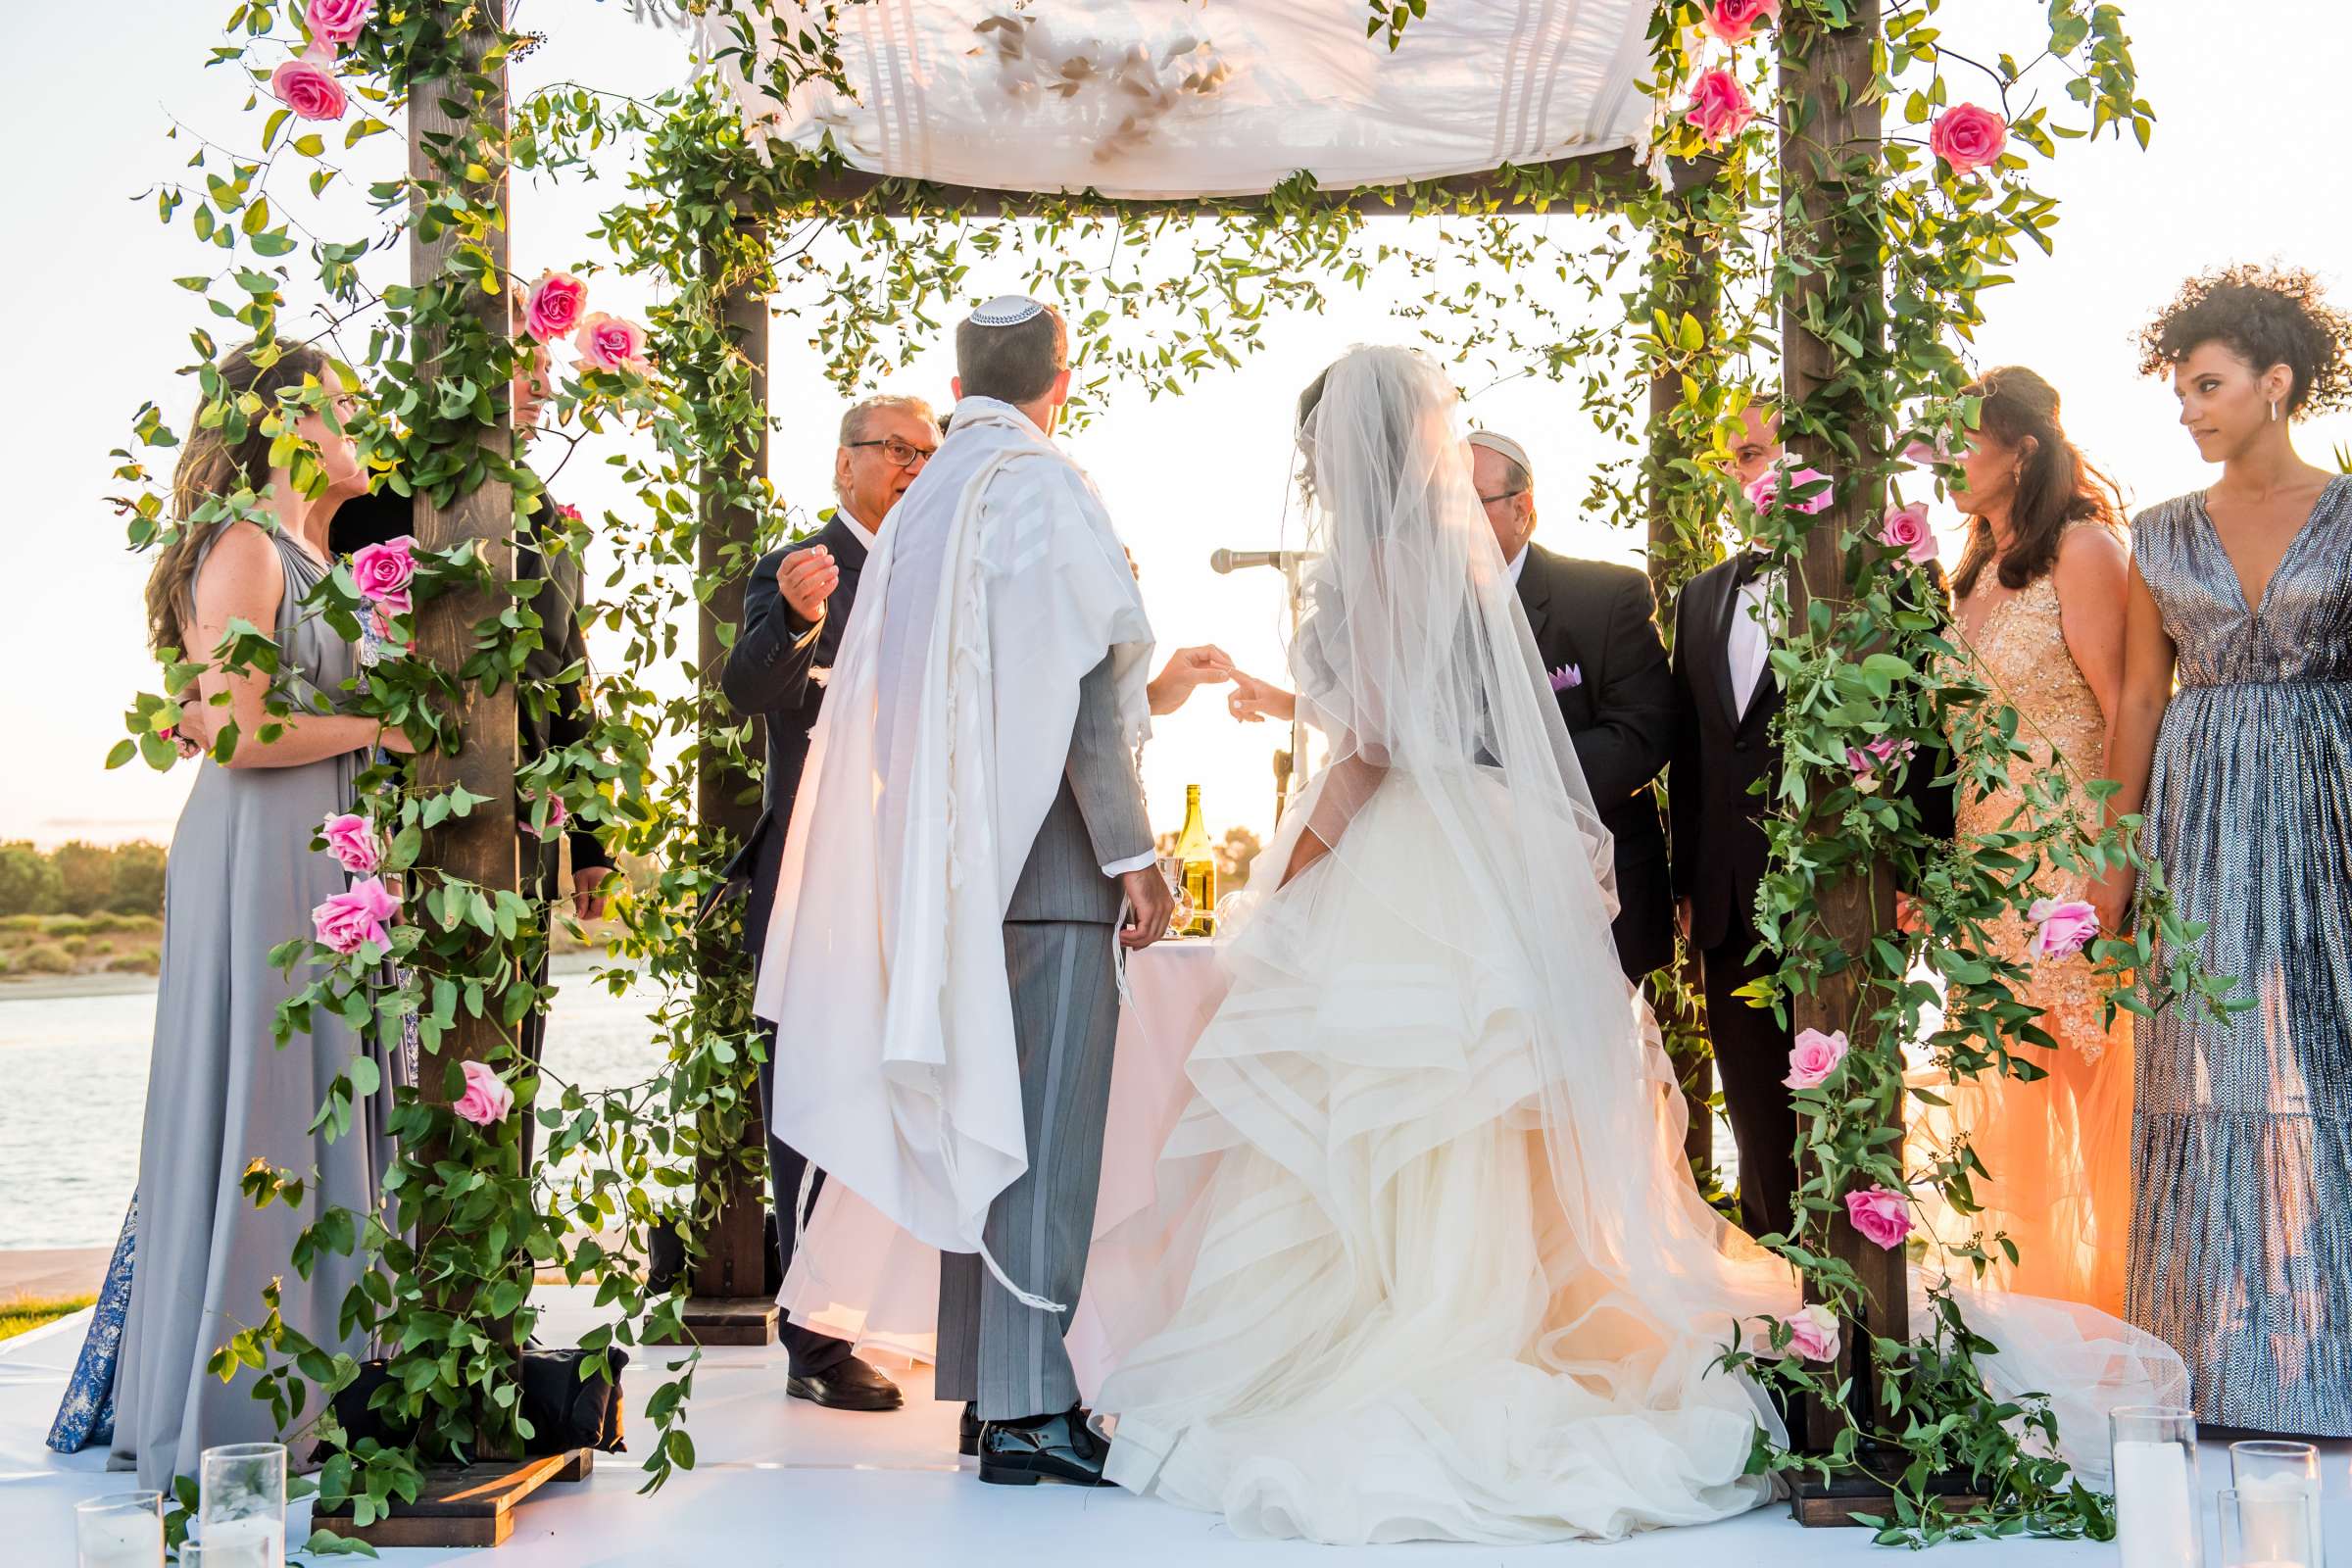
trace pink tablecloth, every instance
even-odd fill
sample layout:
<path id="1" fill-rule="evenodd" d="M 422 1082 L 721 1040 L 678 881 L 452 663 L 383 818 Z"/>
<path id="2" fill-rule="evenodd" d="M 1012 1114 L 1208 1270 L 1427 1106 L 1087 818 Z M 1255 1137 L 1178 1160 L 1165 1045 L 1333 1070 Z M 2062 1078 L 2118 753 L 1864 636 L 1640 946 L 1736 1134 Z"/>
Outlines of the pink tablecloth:
<path id="1" fill-rule="evenodd" d="M 1151 1204 L 1157 1157 L 1190 1094 L 1184 1063 L 1229 988 L 1216 941 L 1167 941 L 1128 956 L 1129 1001 L 1121 1009 L 1094 1231 L 1098 1237 Z M 935 1344 L 938 1280 L 937 1251 L 913 1239 L 839 1183 L 826 1184 L 778 1301 L 794 1320 L 858 1343 L 928 1359 Z M 1101 1334 L 1083 1297 L 1068 1340 L 1082 1387 L 1091 1391 L 1101 1359 Z"/>

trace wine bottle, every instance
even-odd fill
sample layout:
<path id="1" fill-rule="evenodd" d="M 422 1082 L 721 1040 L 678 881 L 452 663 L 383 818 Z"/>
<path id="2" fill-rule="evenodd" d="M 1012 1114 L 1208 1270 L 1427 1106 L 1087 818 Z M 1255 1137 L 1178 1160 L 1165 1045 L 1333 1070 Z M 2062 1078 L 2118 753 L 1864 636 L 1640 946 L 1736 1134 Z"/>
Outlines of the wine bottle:
<path id="1" fill-rule="evenodd" d="M 1185 936 L 1205 936 L 1213 933 L 1213 911 L 1216 895 L 1216 875 L 1214 852 L 1203 823 L 1200 785 L 1187 785 L 1187 813 L 1174 853 L 1182 865 L 1182 880 L 1194 906 L 1194 916 L 1181 930 Z"/>

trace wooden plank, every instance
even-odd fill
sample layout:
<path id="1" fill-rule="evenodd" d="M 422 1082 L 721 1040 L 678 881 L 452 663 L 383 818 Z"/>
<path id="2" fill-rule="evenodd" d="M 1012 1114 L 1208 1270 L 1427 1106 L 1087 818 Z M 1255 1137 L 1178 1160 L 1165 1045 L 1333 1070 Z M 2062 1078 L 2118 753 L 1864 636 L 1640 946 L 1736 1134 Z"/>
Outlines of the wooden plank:
<path id="1" fill-rule="evenodd" d="M 1549 200 L 1549 211 L 1580 202 L 1599 211 L 1614 210 L 1650 182 L 1642 156 L 1629 148 L 1518 169 L 1501 169 L 1396 186 L 1363 186 L 1346 194 L 1344 206 L 1368 216 L 1400 216 L 1412 212 L 1416 191 L 1479 210 L 1530 215 L 1540 208 L 1528 191 L 1531 173 L 1548 182 L 1565 175 L 1564 193 Z M 818 208 L 846 208 L 891 216 L 905 216 L 918 192 L 927 208 L 953 208 L 980 218 L 1030 216 L 1084 195 L 1080 193 L 1047 193 L 945 185 L 843 168 L 820 175 L 803 199 L 780 216 L 812 217 Z M 1152 199 L 1101 200 L 1099 205 L 1135 213 L 1263 218 L 1279 210 L 1267 195 Z"/>
<path id="2" fill-rule="evenodd" d="M 1838 476 L 1833 504 L 1814 518 L 1789 589 L 1791 621 L 1802 621 L 1810 594 L 1840 613 L 1847 586 L 1838 534 L 1879 514 L 1884 485 L 1861 486 L 1850 477 L 1880 460 L 1890 438 L 1850 391 L 1838 400 L 1830 424 L 1847 443 L 1841 452 L 1828 434 L 1809 434 L 1786 416 L 1803 402 L 1817 402 L 1838 374 L 1836 351 L 1806 327 L 1838 288 L 1850 299 L 1881 276 L 1870 203 L 1874 189 L 1849 185 L 1847 170 L 1872 180 L 1882 122 L 1882 104 L 1870 91 L 1873 48 L 1880 31 L 1880 0 L 1850 0 L 1847 24 L 1830 29 L 1794 14 L 1784 24 L 1781 71 L 1783 205 L 1797 241 L 1829 264 L 1803 272 L 1782 310 L 1785 435 L 1790 461 Z M 1884 861 L 1826 886 L 1820 894 L 1823 926 L 1853 961 L 1792 1004 L 1795 1029 L 1846 1030 L 1856 1053 L 1893 1049 L 1869 1028 L 1856 985 L 1873 936 L 1894 926 L 1894 883 Z M 1897 1340 L 1908 1339 L 1905 1255 L 1866 1242 L 1841 1211 L 1830 1223 L 1829 1250 L 1853 1268 L 1864 1287 L 1866 1333 Z M 1846 1324 L 1832 1378 L 1851 1377 L 1856 1416 L 1867 1424 L 1880 1405 L 1865 1334 Z M 1816 1449 L 1828 1446 L 1841 1426 L 1837 1410 L 1810 1407 L 1804 1433 Z M 1899 1125 L 1900 1100 L 1881 1108 L 1887 1124 Z M 1884 334 L 1884 298 L 1870 318 Z"/>
<path id="3" fill-rule="evenodd" d="M 349 1507 L 339 1512 L 317 1511 L 315 1522 L 338 1535 L 379 1547 L 495 1547 L 513 1535 L 514 1508 L 546 1484 L 583 1481 L 593 1472 L 594 1450 L 578 1448 L 523 1460 L 430 1469 L 414 1503 L 394 1502 L 389 1516 L 364 1527 L 352 1525 Z"/>
<path id="4" fill-rule="evenodd" d="M 761 1347 L 775 1342 L 781 1315 L 776 1302 L 767 1297 L 724 1298 L 696 1294 L 685 1304 L 681 1316 L 684 1333 L 674 1338 L 647 1333 L 643 1341 L 649 1345 L 741 1346 Z"/>
<path id="5" fill-rule="evenodd" d="M 698 545 L 698 573 L 717 586 L 703 600 L 698 619 L 697 657 L 702 696 L 696 783 L 699 833 L 709 855 L 725 856 L 749 837 L 760 812 L 759 783 L 717 741 L 716 732 L 739 722 L 718 692 L 718 674 L 726 656 L 721 634 L 739 624 L 746 578 L 758 553 L 758 514 L 750 507 L 722 505 L 715 486 L 707 487 Z M 703 1235 L 686 1314 L 689 1333 L 702 1344 L 765 1345 L 775 1337 L 777 1314 L 771 1302 L 760 1316 L 749 1313 L 737 1303 L 766 1295 L 767 1246 L 764 1224 L 765 1132 L 756 1099 L 749 1108 L 740 1152 L 748 1160 L 702 1156 L 702 1182 L 720 1181 L 725 1192 L 717 1216 Z M 768 301 L 751 282 L 738 282 L 723 295 L 723 327 L 749 367 L 752 398 L 763 413 L 768 409 Z M 733 942 L 731 922 L 713 922 L 705 930 L 700 955 L 705 992 L 740 991 L 745 960 Z M 763 416 L 746 446 L 732 454 L 738 484 L 757 484 L 768 471 L 771 438 L 768 419 Z M 745 748 L 755 756 L 762 745 L 763 725 L 755 717 Z M 704 265 L 714 272 L 718 261 L 707 255 Z"/>

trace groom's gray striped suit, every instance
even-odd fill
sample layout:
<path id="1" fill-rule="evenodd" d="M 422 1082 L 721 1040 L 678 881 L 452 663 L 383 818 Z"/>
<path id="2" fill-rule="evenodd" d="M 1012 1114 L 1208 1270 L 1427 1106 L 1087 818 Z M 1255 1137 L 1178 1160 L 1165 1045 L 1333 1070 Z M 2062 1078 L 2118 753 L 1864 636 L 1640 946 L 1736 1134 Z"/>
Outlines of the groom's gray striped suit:
<path id="1" fill-rule="evenodd" d="M 1103 869 L 1151 853 L 1154 847 L 1132 756 L 1120 738 L 1108 657 L 1084 678 L 1063 781 L 1032 846 L 1005 914 L 1004 943 L 1023 1096 L 1029 1168 L 992 1205 L 983 1235 L 991 1255 L 1022 1289 L 1074 1309 L 1083 1281 L 1096 1205 L 1118 1008 L 1113 949 L 1122 906 L 1121 885 Z M 1003 1420 L 1059 1413 L 1077 1403 L 1078 1392 L 1062 1339 L 1069 1320 L 1022 1305 L 987 1273 L 976 1253 L 943 1253 L 935 1391 L 940 1399 L 977 1400 L 981 1420 Z"/>

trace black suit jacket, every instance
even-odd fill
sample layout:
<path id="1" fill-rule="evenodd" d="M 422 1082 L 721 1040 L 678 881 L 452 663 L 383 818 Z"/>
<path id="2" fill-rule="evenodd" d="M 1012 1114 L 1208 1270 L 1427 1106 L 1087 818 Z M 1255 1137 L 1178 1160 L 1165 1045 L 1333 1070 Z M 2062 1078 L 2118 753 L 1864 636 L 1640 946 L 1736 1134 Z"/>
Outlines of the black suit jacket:
<path id="1" fill-rule="evenodd" d="M 1738 555 L 1690 578 L 1677 598 L 1673 663 L 1674 744 L 1669 778 L 1674 893 L 1692 902 L 1690 945 L 1702 954 L 1736 941 L 1743 952 L 1756 941 L 1753 906 L 1770 858 L 1763 823 L 1771 811 L 1783 756 L 1769 729 L 1785 701 L 1768 664 L 1752 694 L 1735 692 L 1729 660 L 1729 635 L 1738 607 Z M 1953 831 L 1953 786 L 1936 780 L 1949 769 L 1947 753 L 1924 746 L 1908 764 L 1903 793 L 1917 805 L 1926 834 L 1948 839 Z"/>
<path id="2" fill-rule="evenodd" d="M 1557 692 L 1561 713 L 1603 823 L 1612 834 L 1620 904 L 1614 934 L 1624 971 L 1637 980 L 1673 959 L 1673 914 L 1668 853 L 1652 782 L 1669 761 L 1674 730 L 1674 681 L 1654 617 L 1654 598 L 1646 575 L 1631 567 L 1565 558 L 1530 543 L 1517 589 L 1546 670 L 1574 666 L 1582 680 Z"/>
<path id="3" fill-rule="evenodd" d="M 832 666 L 854 607 L 867 551 L 847 521 L 837 514 L 815 534 L 760 558 L 746 585 L 740 629 L 721 673 L 721 690 L 738 714 L 765 720 L 765 768 L 761 815 L 727 872 L 729 880 L 749 883 L 743 932 L 743 949 L 756 958 L 762 949 L 777 887 L 783 845 L 825 688 L 811 674 Z M 820 545 L 829 550 L 841 572 L 814 639 L 807 639 L 811 627 L 782 600 L 776 570 L 788 556 Z"/>
<path id="4" fill-rule="evenodd" d="M 551 553 L 543 547 L 542 523 L 554 515 L 555 500 L 545 495 L 529 528 L 515 539 L 515 578 L 547 580 L 530 604 L 542 621 L 542 646 L 525 657 L 526 683 L 517 697 L 518 764 L 526 767 L 552 752 L 583 741 L 591 731 L 592 719 L 581 681 L 557 682 L 565 671 L 587 666 L 588 653 L 578 611 L 584 597 L 584 572 L 575 555 Z M 345 502 L 329 523 L 329 549 L 341 558 L 363 547 L 414 534 L 414 501 L 385 490 Z M 554 896 L 561 866 L 560 842 L 526 840 L 524 868 L 540 879 L 540 897 Z M 613 860 L 591 830 L 573 829 L 563 835 L 570 848 L 574 875 L 586 867 L 612 867 Z"/>

